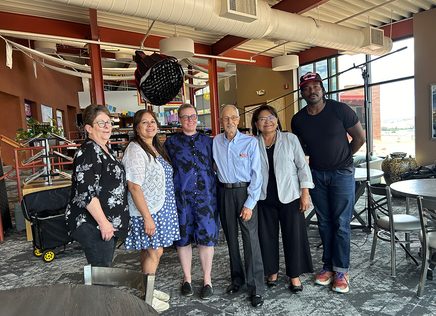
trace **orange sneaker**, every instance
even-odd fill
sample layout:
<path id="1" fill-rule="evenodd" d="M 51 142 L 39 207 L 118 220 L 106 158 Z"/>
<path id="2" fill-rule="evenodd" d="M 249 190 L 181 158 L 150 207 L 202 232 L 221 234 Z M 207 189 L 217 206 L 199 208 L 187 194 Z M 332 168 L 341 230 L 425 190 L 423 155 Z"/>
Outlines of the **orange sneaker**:
<path id="1" fill-rule="evenodd" d="M 337 272 L 336 271 L 334 281 L 332 286 L 332 290 L 341 293 L 345 293 L 349 292 L 349 273 L 345 273 Z"/>
<path id="2" fill-rule="evenodd" d="M 334 277 L 334 273 L 332 271 L 328 271 L 323 269 L 321 270 L 320 270 L 316 277 L 314 282 L 317 284 L 323 285 L 327 285 L 331 283 L 333 281 Z"/>

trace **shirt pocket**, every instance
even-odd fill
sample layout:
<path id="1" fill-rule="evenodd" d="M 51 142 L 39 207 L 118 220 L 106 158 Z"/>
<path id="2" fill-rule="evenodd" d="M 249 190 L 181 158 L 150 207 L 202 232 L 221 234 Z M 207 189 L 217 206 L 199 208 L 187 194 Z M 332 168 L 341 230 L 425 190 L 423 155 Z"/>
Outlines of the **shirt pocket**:
<path id="1" fill-rule="evenodd" d="M 236 172 L 243 173 L 248 171 L 251 169 L 250 166 L 251 159 L 248 153 L 238 153 L 234 160 L 235 160 L 235 164 Z"/>

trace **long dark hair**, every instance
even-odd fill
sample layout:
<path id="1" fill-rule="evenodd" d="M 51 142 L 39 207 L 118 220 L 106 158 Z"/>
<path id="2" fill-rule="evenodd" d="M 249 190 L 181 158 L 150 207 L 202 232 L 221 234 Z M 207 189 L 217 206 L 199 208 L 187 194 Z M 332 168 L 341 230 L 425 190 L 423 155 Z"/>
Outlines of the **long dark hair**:
<path id="1" fill-rule="evenodd" d="M 134 136 L 131 141 L 138 143 L 147 154 L 152 157 L 156 160 L 156 155 L 153 151 L 140 136 L 137 131 L 137 126 L 141 123 L 143 115 L 148 112 L 154 119 L 159 127 L 160 127 L 159 121 L 157 119 L 156 114 L 152 111 L 145 109 L 136 112 L 133 119 L 133 130 Z M 164 147 L 159 140 L 157 134 L 153 137 L 152 144 L 156 150 L 167 162 L 171 164 L 171 160 Z"/>
<path id="2" fill-rule="evenodd" d="M 282 129 L 280 121 L 278 117 L 277 110 L 273 107 L 266 104 L 262 105 L 253 112 L 251 123 L 252 130 L 252 134 L 257 136 L 260 131 L 257 128 L 255 122 L 257 122 L 258 121 L 260 112 L 264 111 L 262 110 L 266 110 L 268 111 L 277 118 L 277 122 L 279 131 L 282 131 Z"/>

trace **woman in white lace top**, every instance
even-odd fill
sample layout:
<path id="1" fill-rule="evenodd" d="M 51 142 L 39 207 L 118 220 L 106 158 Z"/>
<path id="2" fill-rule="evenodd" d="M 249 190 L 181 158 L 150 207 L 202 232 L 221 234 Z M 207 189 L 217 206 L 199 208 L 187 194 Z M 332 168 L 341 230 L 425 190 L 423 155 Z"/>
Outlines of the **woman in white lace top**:
<path id="1" fill-rule="evenodd" d="M 158 126 L 155 114 L 148 110 L 140 110 L 135 113 L 133 120 L 133 127 L 134 137 L 126 149 L 122 161 L 125 167 L 128 189 L 128 201 L 130 216 L 130 234 L 125 240 L 125 248 L 140 250 L 141 269 L 143 273 L 155 273 L 164 247 L 171 246 L 175 240 L 180 240 L 179 225 L 174 193 L 173 172 L 170 159 L 163 146 L 159 141 L 157 135 Z M 169 307 L 168 303 L 157 300 L 159 298 L 163 300 L 169 299 L 168 295 L 158 291 L 153 299 L 153 308 L 162 311 Z"/>

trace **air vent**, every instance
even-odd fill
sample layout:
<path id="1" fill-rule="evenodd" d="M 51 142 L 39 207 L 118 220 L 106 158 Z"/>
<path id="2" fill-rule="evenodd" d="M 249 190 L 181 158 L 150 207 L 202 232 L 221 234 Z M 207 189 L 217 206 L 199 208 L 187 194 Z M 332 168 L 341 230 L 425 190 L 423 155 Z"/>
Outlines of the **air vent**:
<path id="1" fill-rule="evenodd" d="M 373 49 L 382 48 L 383 46 L 384 31 L 383 30 L 371 27 L 368 27 L 361 30 L 364 36 L 364 39 L 362 47 L 370 48 Z"/>
<path id="2" fill-rule="evenodd" d="M 222 7 L 220 16 L 231 19 L 244 22 L 252 22 L 257 20 L 257 0 L 221 0 Z"/>

